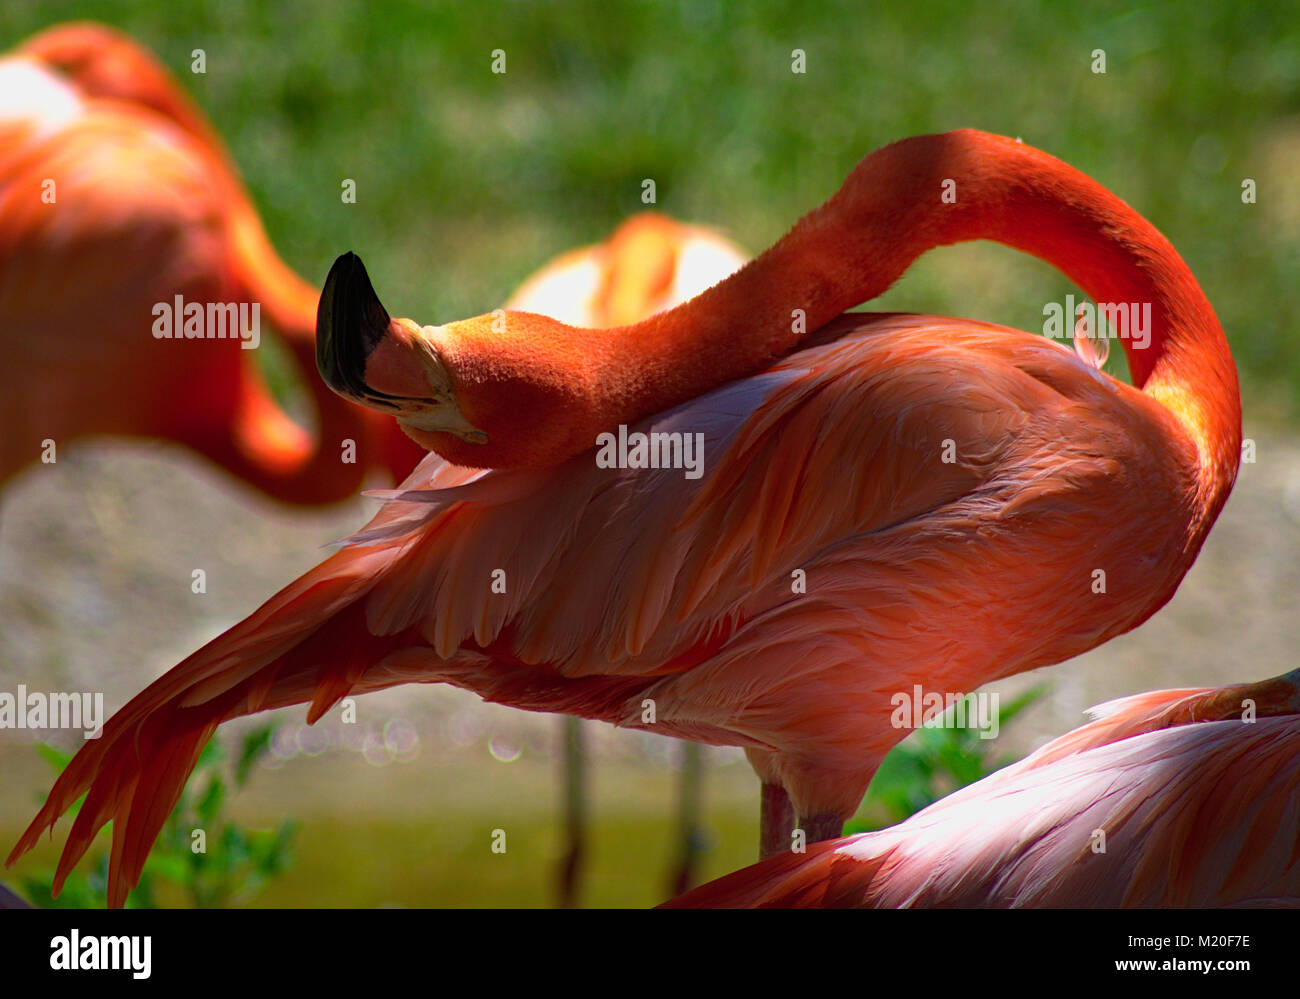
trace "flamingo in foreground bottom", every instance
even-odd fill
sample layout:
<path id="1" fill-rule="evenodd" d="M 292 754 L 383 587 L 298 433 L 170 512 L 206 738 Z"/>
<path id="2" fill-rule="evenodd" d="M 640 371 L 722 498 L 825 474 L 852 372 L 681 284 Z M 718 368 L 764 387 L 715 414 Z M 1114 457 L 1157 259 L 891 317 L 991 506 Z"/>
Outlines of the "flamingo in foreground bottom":
<path id="1" fill-rule="evenodd" d="M 805 854 L 787 853 L 726 876 L 668 902 L 664 907 L 837 907 L 860 908 L 931 907 L 1153 907 L 1300 906 L 1300 674 L 1300 669 L 1269 681 L 1218 688 L 1162 690 L 1120 699 L 1091 710 L 1096 720 L 1045 745 L 1025 759 L 952 794 L 889 829 L 815 844 Z"/>
<path id="2" fill-rule="evenodd" d="M 1010 139 L 969 131 L 906 139 L 864 158 L 834 197 L 743 270 L 674 310 L 614 331 L 578 330 L 534 314 L 504 313 L 433 328 L 388 317 L 355 255 L 340 257 L 325 284 L 317 327 L 318 363 L 335 389 L 393 413 L 414 439 L 436 450 L 346 546 L 138 694 L 72 760 L 9 857 L 15 861 L 86 791 L 56 871 L 55 890 L 104 824 L 113 819 L 108 901 L 121 906 L 205 742 L 225 719 L 304 702 L 313 722 L 343 697 L 408 682 L 448 682 L 517 708 L 566 713 L 714 744 L 743 746 L 763 782 L 764 850 L 787 850 L 794 820 L 812 841 L 837 836 L 886 752 L 907 733 L 895 720 L 896 692 L 967 692 L 1000 677 L 1068 659 L 1137 626 L 1168 600 L 1197 555 L 1235 480 L 1242 432 L 1236 371 L 1217 319 L 1185 263 L 1153 227 L 1100 185 L 1052 157 Z M 1144 339 L 1123 339 L 1135 388 L 1114 380 L 1051 339 L 967 319 L 839 313 L 885 289 L 926 248 L 976 238 L 995 239 L 1052 261 L 1098 301 L 1147 303 L 1152 317 Z M 652 463 L 636 440 L 674 446 Z"/>
<path id="3" fill-rule="evenodd" d="M 0 59 L 0 345 L 7 362 L 0 374 L 0 483 L 41 457 L 50 439 L 58 445 L 95 434 L 169 439 L 185 444 L 276 500 L 305 505 L 336 502 L 355 496 L 371 467 L 385 468 L 401 482 L 424 452 L 374 412 L 343 402 L 323 385 L 315 368 L 314 331 L 317 293 L 278 257 L 218 135 L 161 64 L 128 37 L 97 24 L 68 24 L 43 31 Z M 319 417 L 315 440 L 280 410 L 260 376 L 236 315 L 251 321 L 253 304 L 283 336 Z M 183 307 L 166 330 L 159 326 L 159 307 L 173 311 L 178 298 Z M 201 329 L 181 320 L 194 306 L 204 311 Z"/>
<path id="4" fill-rule="evenodd" d="M 623 222 L 603 243 L 580 247 L 562 254 L 525 280 L 506 302 L 506 310 L 541 314 L 573 326 L 602 329 L 635 323 L 687 301 L 737 270 L 748 256 L 728 240 L 707 228 L 684 224 L 656 212 L 641 212 Z M 561 742 L 564 765 L 565 850 L 559 865 L 559 906 L 571 907 L 577 903 L 580 873 L 586 848 L 586 801 L 582 719 L 569 715 L 562 719 Z M 671 876 L 674 895 L 694 886 L 700 834 L 698 826 L 700 778 L 703 763 L 698 743 L 684 742 L 682 757 L 678 838 L 679 859 Z"/>

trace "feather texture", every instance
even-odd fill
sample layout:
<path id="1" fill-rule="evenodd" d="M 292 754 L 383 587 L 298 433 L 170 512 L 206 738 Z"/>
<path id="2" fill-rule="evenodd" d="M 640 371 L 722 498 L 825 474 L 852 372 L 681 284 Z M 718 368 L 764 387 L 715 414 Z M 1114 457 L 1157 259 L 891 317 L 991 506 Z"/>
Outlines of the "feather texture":
<path id="1" fill-rule="evenodd" d="M 1297 906 L 1300 884 L 1300 672 L 1263 683 L 1211 690 L 1151 692 L 1110 704 L 1105 717 L 1053 741 L 1020 762 L 956 792 L 890 829 L 814 844 L 806 854 L 785 854 L 720 879 L 667 903 L 671 907 L 1152 907 Z M 1246 700 L 1259 710 L 1246 713 Z"/>

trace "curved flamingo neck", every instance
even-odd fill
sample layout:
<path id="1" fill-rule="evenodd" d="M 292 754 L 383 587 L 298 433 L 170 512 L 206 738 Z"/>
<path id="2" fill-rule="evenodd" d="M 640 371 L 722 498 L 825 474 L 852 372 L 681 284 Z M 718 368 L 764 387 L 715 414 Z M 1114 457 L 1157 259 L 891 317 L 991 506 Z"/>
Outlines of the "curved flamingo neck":
<path id="1" fill-rule="evenodd" d="M 315 316 L 320 292 L 299 276 L 279 255 L 269 239 L 258 215 L 241 186 L 229 199 L 227 209 L 231 246 L 230 260 L 237 285 L 260 303 L 261 310 L 287 341 L 305 345 L 314 353 L 315 335 Z"/>
<path id="2" fill-rule="evenodd" d="M 277 301 L 265 287 L 254 287 L 243 292 L 252 300 L 264 303 L 275 329 L 280 333 L 312 401 L 317 423 L 314 436 L 304 431 L 279 408 L 259 376 L 251 357 L 243 358 L 240 398 L 233 418 L 216 442 L 202 449 L 231 472 L 279 501 L 302 505 L 339 502 L 358 493 L 369 469 L 385 468 L 394 482 L 401 482 L 427 453 L 405 435 L 390 416 L 361 407 L 336 395 L 325 384 L 316 368 L 314 336 L 315 292 L 284 267 L 311 295 L 294 306 L 297 296 Z M 355 443 L 345 462 L 345 441 Z"/>
<path id="3" fill-rule="evenodd" d="M 804 338 L 844 311 L 884 292 L 920 254 L 937 246 L 982 239 L 1003 243 L 1054 264 L 1097 302 L 1151 304 L 1150 340 L 1145 348 L 1122 338 L 1134 384 L 1171 411 L 1200 451 L 1202 469 L 1216 512 L 1235 476 L 1240 452 L 1240 399 L 1235 367 L 1214 312 L 1182 258 L 1158 231 L 1107 189 L 1050 155 L 1005 137 L 968 130 L 905 139 L 865 157 L 830 200 L 800 221 L 787 236 L 732 277 L 672 311 L 622 331 L 621 352 L 641 362 L 635 407 L 653 412 L 760 368 L 798 348 Z M 796 326 L 794 310 L 804 311 L 803 327 Z"/>
<path id="4" fill-rule="evenodd" d="M 387 436 L 400 434 L 391 419 L 362 409 L 332 393 L 323 383 L 315 365 L 314 326 L 315 292 L 283 264 L 262 236 L 264 253 L 254 257 L 264 264 L 273 261 L 293 281 L 277 284 L 276 268 L 266 267 L 261 278 L 237 250 L 232 264 L 237 275 L 237 294 L 246 301 L 259 303 L 262 312 L 280 336 L 310 398 L 317 423 L 313 434 L 302 429 L 278 406 L 258 371 L 252 352 L 240 351 L 239 385 L 231 419 L 216 427 L 197 445 L 208 457 L 251 485 L 278 500 L 302 506 L 342 501 L 360 491 L 368 468 L 391 464 Z M 395 476 L 399 480 L 415 465 L 412 458 Z M 354 445 L 345 452 L 345 443 L 350 440 Z"/>
<path id="5" fill-rule="evenodd" d="M 318 424 L 314 435 L 303 430 L 280 409 L 258 375 L 252 358 L 241 358 L 240 382 L 231 416 L 217 426 L 204 428 L 200 439 L 188 441 L 215 463 L 272 498 L 299 506 L 339 502 L 360 490 L 365 472 L 364 457 L 367 438 L 361 420 L 342 412 L 343 407 L 321 399 L 311 383 Z M 349 438 L 356 440 L 356 457 L 353 463 L 344 462 L 343 441 Z"/>

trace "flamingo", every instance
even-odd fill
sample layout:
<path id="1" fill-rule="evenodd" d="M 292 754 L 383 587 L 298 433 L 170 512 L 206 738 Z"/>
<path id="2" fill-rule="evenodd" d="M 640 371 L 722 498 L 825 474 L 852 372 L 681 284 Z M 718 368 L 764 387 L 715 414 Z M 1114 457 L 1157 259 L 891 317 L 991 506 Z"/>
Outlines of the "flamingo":
<path id="1" fill-rule="evenodd" d="M 167 439 L 183 443 L 275 499 L 298 504 L 328 504 L 356 494 L 369 467 L 386 468 L 399 482 L 425 453 L 375 413 L 342 401 L 324 387 L 313 365 L 317 292 L 279 259 L 219 137 L 161 64 L 126 36 L 97 24 L 68 24 L 46 30 L 0 60 L 0 337 L 8 362 L 0 379 L 0 419 L 7 428 L 0 447 L 0 483 L 40 457 L 47 446 L 101 433 Z M 278 408 L 238 339 L 158 339 L 153 335 L 157 305 L 173 306 L 178 295 L 183 303 L 257 304 L 284 338 L 314 402 L 318 426 L 315 441 Z M 354 441 L 355 455 L 344 455 L 347 440 Z"/>
<path id="2" fill-rule="evenodd" d="M 580 247 L 562 254 L 525 280 L 504 305 L 505 310 L 541 314 L 570 326 L 605 329 L 634 324 L 684 303 L 730 275 L 745 263 L 749 256 L 731 242 L 706 227 L 684 224 L 657 212 L 646 211 L 628 218 L 601 244 Z"/>
<path id="3" fill-rule="evenodd" d="M 1299 669 L 1268 681 L 1217 688 L 1162 690 L 1130 696 L 1092 709 L 1094 721 L 1045 745 L 1025 759 L 952 794 L 890 829 L 815 844 L 804 854 L 786 853 L 726 876 L 665 903 L 665 907 L 923 907 L 1190 908 L 1300 905 L 1300 808 L 1300 673 Z"/>
<path id="4" fill-rule="evenodd" d="M 687 301 L 735 271 L 747 261 L 747 255 L 729 241 L 707 228 L 683 224 L 656 212 L 641 212 L 622 223 L 604 243 L 567 251 L 525 280 L 509 299 L 504 309 L 542 314 L 572 326 L 602 329 L 635 323 Z M 564 757 L 565 849 L 559 868 L 559 898 L 562 908 L 576 905 L 579 873 L 585 852 L 585 773 L 581 719 L 570 715 L 562 717 L 561 743 Z M 678 843 L 679 859 L 670 878 L 676 895 L 694 884 L 700 837 L 698 825 L 700 777 L 703 765 L 698 742 L 683 742 Z"/>
<path id="5" fill-rule="evenodd" d="M 518 708 L 566 713 L 712 744 L 743 746 L 763 785 L 761 840 L 767 854 L 790 847 L 792 820 L 810 842 L 835 837 L 858 804 L 881 758 L 906 732 L 890 722 L 896 691 L 958 691 L 1074 656 L 1140 624 L 1172 596 L 1225 502 L 1238 468 L 1242 420 L 1235 368 L 1218 321 L 1187 266 L 1153 226 L 1099 184 L 1047 154 L 1005 137 L 965 131 L 905 139 L 865 157 L 835 196 L 744 269 L 678 308 L 617 331 L 577 330 L 537 315 L 503 312 L 434 328 L 389 318 L 355 254 L 336 260 L 321 297 L 317 360 L 333 388 L 393 413 L 409 435 L 434 450 L 346 546 L 139 693 L 74 757 L 9 857 L 12 863 L 86 791 L 58 864 L 56 889 L 107 820 L 113 819 L 109 903 L 120 906 L 206 740 L 225 719 L 302 702 L 312 723 L 343 697 L 407 682 L 446 682 Z M 1052 339 L 969 319 L 839 312 L 883 290 L 926 248 L 977 237 L 1001 241 L 1053 262 L 1098 301 L 1150 305 L 1149 340 L 1123 339 L 1134 385 L 1121 384 Z M 700 467 L 607 467 L 595 438 L 626 423 L 630 434 L 676 434 L 702 441 Z"/>

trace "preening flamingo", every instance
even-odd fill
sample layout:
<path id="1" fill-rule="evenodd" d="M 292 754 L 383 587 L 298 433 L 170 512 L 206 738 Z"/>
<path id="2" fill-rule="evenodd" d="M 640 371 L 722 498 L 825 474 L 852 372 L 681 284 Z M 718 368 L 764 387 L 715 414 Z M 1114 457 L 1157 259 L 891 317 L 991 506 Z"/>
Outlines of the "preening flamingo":
<path id="1" fill-rule="evenodd" d="M 805 854 L 785 853 L 724 877 L 666 903 L 666 907 L 1020 907 L 1187 908 L 1300 905 L 1300 678 L 1300 670 L 1272 680 L 1219 688 L 1161 690 L 1125 698 L 1092 709 L 1097 720 L 1051 742 L 1023 760 L 954 793 L 889 829 L 815 844 Z"/>
<path id="2" fill-rule="evenodd" d="M 642 212 L 623 222 L 605 242 L 565 252 L 525 280 L 505 304 L 507 310 L 542 314 L 570 325 L 591 328 L 611 328 L 638 322 L 688 300 L 737 270 L 748 259 L 746 254 L 719 234 L 699 226 L 686 225 L 656 212 Z M 577 902 L 579 873 L 585 848 L 585 775 L 582 720 L 572 715 L 562 718 L 565 795 L 565 851 L 560 863 L 559 890 L 560 905 L 568 908 Z M 699 837 L 698 823 L 700 776 L 703 764 L 698 743 L 683 742 L 680 797 L 679 859 L 670 878 L 676 895 L 694 883 Z"/>
<path id="3" fill-rule="evenodd" d="M 225 719 L 307 701 L 312 722 L 343 697 L 406 682 L 448 682 L 518 708 L 569 713 L 714 744 L 743 745 L 765 785 L 766 849 L 785 849 L 791 809 L 811 841 L 838 835 L 886 751 L 907 733 L 891 723 L 893 694 L 907 690 L 966 692 L 999 677 L 1065 660 L 1138 625 L 1172 596 L 1226 499 L 1238 466 L 1241 430 L 1236 370 L 1214 314 L 1183 260 L 1153 227 L 1097 183 L 1046 154 L 1000 136 L 966 131 L 903 140 L 863 159 L 834 197 L 743 270 L 675 310 L 615 331 L 576 330 L 536 315 L 504 313 L 434 328 L 388 317 L 354 255 L 336 261 L 322 296 L 317 340 L 321 366 L 334 387 L 395 413 L 412 436 L 458 462 L 512 466 L 504 471 L 472 470 L 431 454 L 348 545 L 134 697 L 71 762 L 9 858 L 16 859 L 86 790 L 63 852 L 55 886 L 112 818 L 109 902 L 121 905 L 202 746 Z M 972 320 L 839 312 L 883 290 L 926 248 L 978 237 L 1005 242 L 1055 263 L 1098 301 L 1150 304 L 1149 342 L 1123 341 L 1136 388 L 1115 381 L 1050 339 Z M 623 422 L 635 433 L 683 434 L 703 437 L 698 478 L 689 468 L 603 467 L 592 445 Z"/>
<path id="4" fill-rule="evenodd" d="M 58 445 L 89 435 L 128 435 L 169 439 L 184 443 L 276 499 L 297 503 L 335 502 L 356 494 L 369 467 L 386 467 L 400 482 L 424 452 L 375 414 L 340 400 L 323 386 L 313 364 L 317 292 L 284 264 L 270 245 L 254 207 L 216 133 L 162 65 L 126 36 L 96 24 L 70 24 L 45 30 L 0 60 L 0 339 L 7 359 L 0 390 L 0 482 L 42 456 L 46 439 Z M 256 369 L 252 350 L 242 349 L 231 319 L 227 338 L 181 338 L 181 316 L 175 318 L 176 339 L 155 338 L 156 306 L 174 307 L 178 295 L 183 303 L 257 306 L 284 337 L 315 405 L 318 426 L 314 440 L 278 409 Z M 355 460 L 344 461 L 343 441 L 355 441 Z"/>

